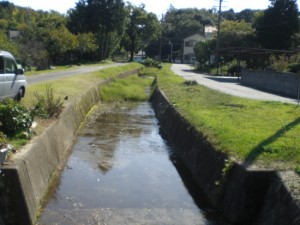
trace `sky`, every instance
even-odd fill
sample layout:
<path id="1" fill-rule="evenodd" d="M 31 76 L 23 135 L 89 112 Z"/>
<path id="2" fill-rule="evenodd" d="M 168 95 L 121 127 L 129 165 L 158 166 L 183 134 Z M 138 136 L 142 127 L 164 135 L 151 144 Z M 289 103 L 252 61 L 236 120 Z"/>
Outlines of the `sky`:
<path id="1" fill-rule="evenodd" d="M 159 17 L 166 12 L 170 5 L 172 5 L 176 8 L 200 8 L 211 9 L 215 6 L 218 10 L 219 0 L 124 0 L 124 3 L 128 1 L 137 6 L 138 6 L 144 2 L 146 11 L 155 13 Z M 76 4 L 79 0 L 8 0 L 18 6 L 29 7 L 35 10 L 39 10 L 40 9 L 45 11 L 54 10 L 59 12 L 63 14 L 67 12 L 67 9 L 74 8 Z M 244 9 L 266 9 L 270 4 L 270 0 L 222 0 L 222 10 L 225 11 L 233 8 L 235 12 L 239 12 Z M 298 6 L 300 5 L 300 0 L 297 0 Z"/>

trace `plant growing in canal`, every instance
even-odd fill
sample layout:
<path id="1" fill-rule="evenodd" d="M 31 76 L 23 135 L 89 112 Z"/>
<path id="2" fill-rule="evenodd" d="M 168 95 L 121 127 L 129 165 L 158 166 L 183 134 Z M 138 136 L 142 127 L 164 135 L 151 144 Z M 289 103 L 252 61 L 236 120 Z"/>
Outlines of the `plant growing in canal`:
<path id="1" fill-rule="evenodd" d="M 144 101 L 149 99 L 150 93 L 151 92 L 147 91 L 151 85 L 153 81 L 153 79 L 143 78 L 139 78 L 138 76 L 134 75 L 127 78 L 119 80 L 115 80 L 115 81 L 101 88 L 100 92 L 102 100 L 106 102 L 123 101 Z"/>

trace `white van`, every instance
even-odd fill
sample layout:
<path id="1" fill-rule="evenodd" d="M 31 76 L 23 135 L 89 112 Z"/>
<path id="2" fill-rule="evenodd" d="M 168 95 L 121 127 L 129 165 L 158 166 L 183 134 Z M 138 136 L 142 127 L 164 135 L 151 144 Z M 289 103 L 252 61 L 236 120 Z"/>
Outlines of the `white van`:
<path id="1" fill-rule="evenodd" d="M 4 51 L 0 50 L 0 99 L 3 99 L 8 97 L 20 101 L 22 97 L 24 97 L 27 84 L 26 79 L 25 81 L 24 70 L 19 68 L 18 68 L 15 60 L 11 53 Z"/>

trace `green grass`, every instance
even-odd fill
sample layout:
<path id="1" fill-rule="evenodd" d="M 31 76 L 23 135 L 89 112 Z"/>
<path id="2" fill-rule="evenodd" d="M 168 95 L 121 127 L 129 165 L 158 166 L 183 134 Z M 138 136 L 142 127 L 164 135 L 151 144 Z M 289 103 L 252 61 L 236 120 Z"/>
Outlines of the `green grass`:
<path id="1" fill-rule="evenodd" d="M 250 100 L 236 97 L 212 90 L 200 85 L 185 85 L 183 79 L 175 75 L 170 71 L 169 66 L 165 65 L 163 70 L 159 72 L 158 81 L 159 88 L 166 94 L 171 102 L 177 109 L 196 129 L 205 134 L 210 142 L 219 150 L 227 153 L 234 159 L 241 162 L 246 162 L 248 166 L 253 164 L 265 167 L 270 167 L 278 169 L 292 169 L 299 170 L 300 166 L 300 107 L 295 105 L 275 102 Z"/>
<path id="2" fill-rule="evenodd" d="M 125 79 L 118 80 L 105 86 L 101 87 L 101 92 L 100 90 L 102 100 L 106 102 L 123 101 L 144 101 L 148 100 L 150 96 L 150 92 L 146 90 L 151 86 L 153 79 L 145 78 L 139 78 L 136 74 Z"/>
<path id="3" fill-rule="evenodd" d="M 141 67 L 141 65 L 137 63 L 132 63 L 127 65 L 118 67 L 113 67 L 97 71 L 92 73 L 73 76 L 72 77 L 64 78 L 47 82 L 40 83 L 31 85 L 28 85 L 25 97 L 22 101 L 27 107 L 31 107 L 33 102 L 34 93 L 37 92 L 44 95 L 46 87 L 49 83 L 54 90 L 54 96 L 55 98 L 59 97 L 63 98 L 68 95 L 68 101 L 75 99 L 83 93 L 96 84 L 108 78 L 112 78 L 122 72 L 131 70 L 136 69 Z"/>
<path id="4" fill-rule="evenodd" d="M 74 69 L 80 66 L 76 65 L 68 65 L 64 66 L 54 66 L 54 69 L 40 70 L 37 71 L 35 67 L 33 67 L 32 66 L 31 71 L 26 71 L 25 74 L 27 76 L 38 75 L 47 73 L 60 71 Z M 112 62 L 107 60 L 99 63 L 91 64 L 85 64 L 81 66 L 83 66 L 87 66 L 91 65 L 95 66 L 99 65 L 98 66 L 108 65 L 112 63 Z"/>
<path id="5" fill-rule="evenodd" d="M 65 105 L 69 102 L 77 99 L 82 93 L 86 91 L 91 87 L 107 78 L 112 78 L 123 72 L 139 68 L 142 66 L 137 63 L 131 63 L 125 66 L 117 67 L 113 67 L 102 70 L 88 74 L 78 75 L 70 77 L 52 81 L 40 83 L 38 84 L 28 85 L 26 93 L 25 98 L 22 99 L 22 104 L 29 108 L 33 108 L 34 98 L 35 91 L 41 95 L 45 95 L 47 85 L 51 85 L 53 89 L 54 93 L 54 99 L 59 97 L 63 99 L 66 96 L 68 96 L 68 101 L 65 101 Z M 25 138 L 21 137 L 12 137 L 7 141 L 11 144 L 17 149 L 24 145 L 29 141 Z"/>

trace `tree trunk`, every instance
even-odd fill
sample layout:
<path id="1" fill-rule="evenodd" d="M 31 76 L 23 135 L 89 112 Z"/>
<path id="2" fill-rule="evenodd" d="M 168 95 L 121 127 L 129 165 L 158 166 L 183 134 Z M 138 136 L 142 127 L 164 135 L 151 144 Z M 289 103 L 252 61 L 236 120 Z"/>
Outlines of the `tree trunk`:
<path id="1" fill-rule="evenodd" d="M 132 63 L 135 49 L 135 37 L 133 36 L 129 38 L 131 39 L 131 45 L 130 56 L 130 60 Z"/>

